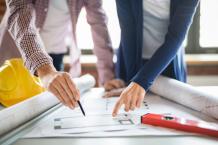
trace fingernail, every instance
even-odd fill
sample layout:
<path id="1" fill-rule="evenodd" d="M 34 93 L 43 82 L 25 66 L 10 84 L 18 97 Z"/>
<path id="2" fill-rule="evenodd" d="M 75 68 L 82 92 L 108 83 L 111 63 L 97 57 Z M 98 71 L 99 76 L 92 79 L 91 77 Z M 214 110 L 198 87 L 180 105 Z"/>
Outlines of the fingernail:
<path id="1" fill-rule="evenodd" d="M 76 99 L 78 102 L 80 99 L 80 97 L 77 96 Z"/>
<path id="2" fill-rule="evenodd" d="M 73 106 L 71 106 L 72 111 L 75 107 Z"/>

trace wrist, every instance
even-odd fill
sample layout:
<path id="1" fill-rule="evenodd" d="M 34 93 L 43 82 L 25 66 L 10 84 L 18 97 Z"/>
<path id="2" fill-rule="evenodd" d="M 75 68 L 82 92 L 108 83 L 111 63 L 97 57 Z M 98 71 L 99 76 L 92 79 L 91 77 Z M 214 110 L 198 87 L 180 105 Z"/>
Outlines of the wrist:
<path id="1" fill-rule="evenodd" d="M 146 91 L 141 85 L 135 82 L 132 82 L 130 83 L 134 85 L 136 90 L 138 90 L 143 93 L 147 92 Z"/>
<path id="2" fill-rule="evenodd" d="M 57 72 L 53 65 L 47 64 L 45 65 L 44 65 L 40 67 L 37 69 L 37 73 L 40 78 L 44 78 L 43 77 L 53 73 Z"/>

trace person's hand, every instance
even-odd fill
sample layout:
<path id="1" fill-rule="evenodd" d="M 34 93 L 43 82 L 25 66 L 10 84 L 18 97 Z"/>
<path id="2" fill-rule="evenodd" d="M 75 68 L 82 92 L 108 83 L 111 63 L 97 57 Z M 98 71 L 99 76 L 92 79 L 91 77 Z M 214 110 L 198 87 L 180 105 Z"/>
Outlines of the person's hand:
<path id="1" fill-rule="evenodd" d="M 145 88 L 143 88 L 139 85 L 137 83 L 131 82 L 133 83 L 130 83 L 126 89 L 121 93 L 121 95 L 114 108 L 113 111 L 112 115 L 115 117 L 117 114 L 120 108 L 124 103 L 125 107 L 125 111 L 128 112 L 130 110 L 134 111 L 133 110 L 137 107 L 138 108 L 140 107 L 146 93 L 144 89 Z"/>
<path id="2" fill-rule="evenodd" d="M 104 93 L 103 98 L 117 97 L 119 97 L 125 88 L 118 88 L 120 89 L 115 89 L 105 92 L 105 95 Z"/>
<path id="3" fill-rule="evenodd" d="M 104 85 L 105 91 L 110 91 L 114 89 L 124 88 L 125 86 L 125 84 L 123 80 L 119 79 L 112 79 L 114 80 L 107 81 Z"/>
<path id="4" fill-rule="evenodd" d="M 52 93 L 65 105 L 73 109 L 77 106 L 77 102 L 80 98 L 80 94 L 69 74 L 65 72 L 59 72 L 55 70 L 55 68 L 49 65 L 44 65 L 37 70 L 37 72 L 39 76 L 42 81 L 43 85 L 46 89 Z"/>

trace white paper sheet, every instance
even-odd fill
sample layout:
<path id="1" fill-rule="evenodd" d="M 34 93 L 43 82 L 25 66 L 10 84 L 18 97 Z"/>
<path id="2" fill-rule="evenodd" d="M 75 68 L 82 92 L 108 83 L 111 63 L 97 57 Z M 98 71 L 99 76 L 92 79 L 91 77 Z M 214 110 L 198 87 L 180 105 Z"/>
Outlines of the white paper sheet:
<path id="1" fill-rule="evenodd" d="M 133 112 L 125 113 L 123 109 L 121 109 L 119 117 L 112 118 L 111 113 L 117 98 L 104 99 L 100 97 L 103 95 L 104 90 L 95 88 L 88 91 L 90 92 L 85 93 L 82 100 L 82 104 L 86 113 L 86 117 L 83 116 L 79 108 L 74 109 L 76 110 L 71 110 L 65 107 L 62 107 L 37 123 L 30 132 L 25 135 L 24 138 L 47 137 L 104 137 L 131 136 L 162 135 L 160 136 L 169 135 L 190 135 L 190 134 L 173 130 L 156 127 L 145 125 L 140 124 L 140 116 L 149 113 L 153 113 L 170 114 L 191 119 L 208 121 L 210 122 L 217 123 L 217 121 L 198 112 L 184 107 L 156 95 L 151 94 L 147 94 L 141 108 L 136 110 Z"/>
<path id="2" fill-rule="evenodd" d="M 43 93 L 38 95 L 34 97 L 17 104 L 12 106 L 8 108 L 6 108 L 0 111 L 0 136 L 18 126 L 26 122 L 31 119 L 47 110 L 55 105 L 59 103 L 59 100 L 49 92 L 45 92 Z M 93 76 L 89 75 L 85 75 L 79 78 L 73 80 L 81 93 L 91 88 L 95 85 L 95 80 Z"/>

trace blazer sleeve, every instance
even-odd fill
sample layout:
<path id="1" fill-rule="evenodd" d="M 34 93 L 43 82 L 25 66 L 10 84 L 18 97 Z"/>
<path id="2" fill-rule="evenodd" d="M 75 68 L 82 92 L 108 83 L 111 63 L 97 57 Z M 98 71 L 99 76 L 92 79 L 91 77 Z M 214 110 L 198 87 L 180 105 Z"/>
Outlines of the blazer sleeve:
<path id="1" fill-rule="evenodd" d="M 138 65 L 136 65 L 137 59 L 140 59 L 141 62 L 141 58 L 137 57 L 138 53 L 137 48 L 137 22 L 135 18 L 135 15 L 133 6 L 136 1 L 130 0 L 116 0 L 117 11 L 118 13 L 119 23 L 121 31 L 121 39 L 119 48 L 118 52 L 117 63 L 117 69 L 116 67 L 117 72 L 119 71 L 118 77 L 125 80 L 127 84 L 137 72 Z"/>
<path id="2" fill-rule="evenodd" d="M 143 66 L 138 72 L 132 79 L 132 81 L 137 83 L 141 86 L 147 91 L 152 84 L 154 80 L 168 65 L 173 59 L 176 55 L 176 54 L 182 43 L 192 22 L 193 16 L 196 10 L 196 8 L 199 2 L 199 0 L 180 0 L 178 6 L 175 10 L 175 13 L 172 15 L 168 29 L 168 31 L 165 37 L 165 41 L 160 47 L 154 54 L 149 61 L 145 64 Z"/>
<path id="3" fill-rule="evenodd" d="M 7 28 L 9 32 L 16 44 L 16 45 L 20 51 L 26 67 L 34 74 L 37 69 L 43 65 L 48 64 L 52 64 L 52 60 L 45 51 L 43 43 L 40 37 L 38 29 L 36 28 L 35 21 L 36 17 L 35 10 L 33 3 L 33 0 L 6 0 L 7 10 L 9 11 L 9 15 L 7 21 Z"/>

